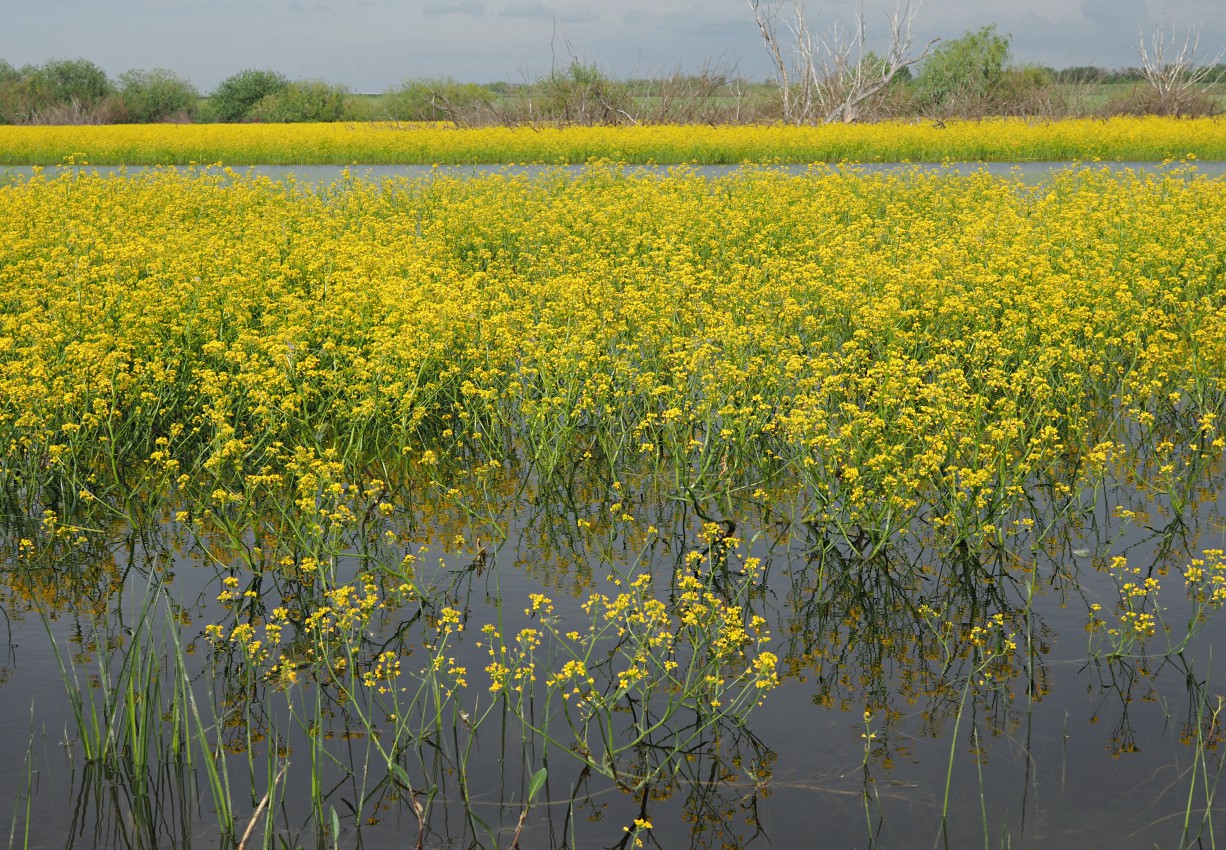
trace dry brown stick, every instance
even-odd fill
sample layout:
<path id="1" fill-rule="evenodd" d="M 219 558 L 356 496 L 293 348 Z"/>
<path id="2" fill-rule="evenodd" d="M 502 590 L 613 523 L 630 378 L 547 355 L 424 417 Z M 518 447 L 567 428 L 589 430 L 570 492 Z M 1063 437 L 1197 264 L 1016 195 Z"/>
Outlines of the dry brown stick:
<path id="1" fill-rule="evenodd" d="M 236 850 L 245 850 L 247 842 L 251 836 L 257 823 L 269 801 L 273 790 L 284 774 L 290 763 L 286 761 L 281 767 L 274 779 L 270 787 L 255 809 L 241 839 L 238 844 Z"/>

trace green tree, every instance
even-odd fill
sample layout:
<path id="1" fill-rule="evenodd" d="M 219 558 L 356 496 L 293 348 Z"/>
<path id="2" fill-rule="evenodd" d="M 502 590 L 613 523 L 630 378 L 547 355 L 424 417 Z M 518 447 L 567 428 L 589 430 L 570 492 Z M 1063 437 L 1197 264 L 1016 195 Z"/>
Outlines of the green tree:
<path id="1" fill-rule="evenodd" d="M 193 85 L 172 71 L 160 68 L 147 71 L 136 69 L 123 73 L 119 79 L 121 96 L 130 119 L 138 123 L 148 123 L 162 121 L 177 115 L 190 117 L 198 106 L 199 94 Z"/>
<path id="2" fill-rule="evenodd" d="M 923 106 L 940 108 L 970 101 L 983 101 L 991 97 L 1004 78 L 1010 55 L 1010 37 L 997 32 L 995 25 L 990 25 L 968 33 L 958 39 L 944 42 L 922 63 L 914 85 L 917 99 Z"/>
<path id="3" fill-rule="evenodd" d="M 48 101 L 53 104 L 73 104 L 84 107 L 95 106 L 115 90 L 104 70 L 86 59 L 69 60 L 51 60 L 34 70 L 32 74 L 36 87 L 45 92 Z"/>
<path id="4" fill-rule="evenodd" d="M 282 91 L 289 86 L 289 80 L 283 75 L 272 70 L 246 69 L 231 76 L 222 81 L 209 97 L 209 103 L 212 114 L 220 121 L 229 122 L 241 121 L 248 118 L 254 106 L 264 98 Z"/>
<path id="5" fill-rule="evenodd" d="M 0 123 L 23 123 L 40 122 L 63 123 L 91 123 L 118 118 L 113 86 L 102 68 L 84 59 L 71 60 L 52 60 L 40 66 L 27 65 L 18 70 L 5 61 L 0 68 Z"/>
<path id="6" fill-rule="evenodd" d="M 22 74 L 5 60 L 0 60 L 0 124 L 7 124 L 18 123 L 22 117 L 26 91 L 28 84 L 23 82 Z"/>

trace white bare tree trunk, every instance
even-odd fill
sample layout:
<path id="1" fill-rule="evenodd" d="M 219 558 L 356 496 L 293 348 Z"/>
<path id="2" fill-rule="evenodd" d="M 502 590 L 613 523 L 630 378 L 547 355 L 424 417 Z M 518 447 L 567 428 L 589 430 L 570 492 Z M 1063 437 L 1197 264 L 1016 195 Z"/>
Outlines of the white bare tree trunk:
<path id="1" fill-rule="evenodd" d="M 784 0 L 766 6 L 760 0 L 747 0 L 773 66 L 774 75 L 782 97 L 784 122 L 796 124 L 811 123 L 820 119 L 823 123 L 857 121 L 870 102 L 884 91 L 901 70 L 920 61 L 930 53 L 937 40 L 930 41 L 922 50 L 914 51 L 912 29 L 920 5 L 909 0 L 896 0 L 894 11 L 887 15 L 889 26 L 889 46 L 884 56 L 874 57 L 867 48 L 867 28 L 863 0 L 859 4 L 853 33 L 849 34 L 836 26 L 825 34 L 815 34 L 808 24 L 802 0 L 792 0 L 792 19 L 786 26 L 795 44 L 794 55 L 790 61 L 781 42 L 778 21 Z"/>
<path id="2" fill-rule="evenodd" d="M 1201 62 L 1198 56 L 1200 34 L 1198 28 L 1193 28 L 1180 39 L 1174 31 L 1173 26 L 1164 21 L 1157 25 L 1148 37 L 1142 28 L 1140 32 L 1138 49 L 1143 77 L 1153 90 L 1162 114 L 1177 113 L 1197 94 L 1204 92 L 1207 88 L 1203 80 L 1222 57 L 1222 52 L 1208 62 Z"/>

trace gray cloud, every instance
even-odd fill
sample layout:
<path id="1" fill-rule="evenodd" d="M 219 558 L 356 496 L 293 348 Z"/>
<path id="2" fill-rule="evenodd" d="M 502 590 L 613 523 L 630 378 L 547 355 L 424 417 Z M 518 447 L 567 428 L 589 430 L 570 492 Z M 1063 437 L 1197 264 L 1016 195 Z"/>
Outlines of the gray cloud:
<path id="1" fill-rule="evenodd" d="M 515 2 L 499 12 L 500 16 L 510 18 L 519 18 L 540 21 L 555 21 L 559 23 L 580 23 L 596 20 L 597 16 L 590 9 L 558 9 L 546 6 L 543 2 Z"/>
<path id="2" fill-rule="evenodd" d="M 1087 19 L 1100 25 L 1114 29 L 1124 26 L 1136 27 L 1138 23 L 1147 19 L 1149 12 L 1146 0 L 1082 0 L 1080 7 L 1082 13 Z"/>
<path id="3" fill-rule="evenodd" d="M 423 14 L 434 17 L 446 15 L 466 15 L 474 17 L 484 17 L 486 13 L 485 4 L 479 0 L 449 0 L 448 2 L 436 3 L 428 3 L 422 7 Z"/>

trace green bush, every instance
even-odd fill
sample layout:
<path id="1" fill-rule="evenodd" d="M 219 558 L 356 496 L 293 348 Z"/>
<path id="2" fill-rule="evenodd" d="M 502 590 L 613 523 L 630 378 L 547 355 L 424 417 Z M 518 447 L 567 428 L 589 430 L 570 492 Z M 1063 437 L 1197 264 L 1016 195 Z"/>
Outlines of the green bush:
<path id="1" fill-rule="evenodd" d="M 1204 117 L 1217 115 L 1222 112 L 1222 106 L 1210 93 L 1202 88 L 1194 88 L 1175 92 L 1173 96 L 1162 98 L 1151 86 L 1138 84 L 1111 97 L 1097 109 L 1098 117 L 1165 115 L 1188 117 Z"/>
<path id="2" fill-rule="evenodd" d="M 22 123 L 27 111 L 31 85 L 25 76 L 6 61 L 0 59 L 0 124 Z"/>
<path id="3" fill-rule="evenodd" d="M 160 68 L 147 71 L 135 69 L 120 75 L 120 93 L 130 121 L 138 123 L 153 123 L 178 117 L 190 119 L 196 110 L 200 95 L 193 85 L 172 71 Z"/>
<path id="4" fill-rule="evenodd" d="M 542 118 L 564 124 L 607 125 L 627 123 L 633 104 L 628 86 L 606 75 L 596 65 L 580 63 L 576 58 L 565 72 L 555 70 L 535 84 L 534 88 L 540 97 Z"/>
<path id="5" fill-rule="evenodd" d="M 315 80 L 290 83 L 285 87 L 260 99 L 249 111 L 248 117 L 253 120 L 275 123 L 326 122 L 340 121 L 351 118 L 357 113 L 350 101 L 350 95 L 345 87 L 330 85 L 322 81 Z"/>
<path id="6" fill-rule="evenodd" d="M 232 122 L 249 120 L 253 109 L 262 99 L 285 90 L 289 85 L 289 81 L 284 75 L 270 70 L 246 69 L 231 76 L 222 81 L 209 97 L 208 111 L 211 117 L 224 122 Z"/>
<path id="7" fill-rule="evenodd" d="M 990 100 L 990 112 L 997 115 L 1054 118 L 1068 117 L 1073 110 L 1073 106 L 1064 89 L 1057 85 L 1056 73 L 1049 68 L 1033 65 L 1006 70 Z"/>

